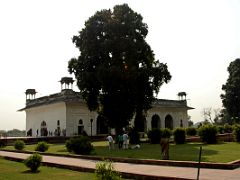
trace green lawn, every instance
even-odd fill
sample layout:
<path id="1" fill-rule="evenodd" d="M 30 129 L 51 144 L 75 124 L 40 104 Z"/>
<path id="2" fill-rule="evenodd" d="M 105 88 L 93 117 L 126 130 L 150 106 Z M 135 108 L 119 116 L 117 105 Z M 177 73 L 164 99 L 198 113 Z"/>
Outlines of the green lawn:
<path id="1" fill-rule="evenodd" d="M 202 156 L 202 161 L 209 162 L 230 162 L 235 160 L 240 159 L 240 144 L 235 142 L 225 142 L 227 143 L 222 143 L 210 145 L 199 143 L 191 143 L 180 145 L 170 144 L 170 160 L 193 161 L 198 161 L 199 149 L 201 145 L 203 147 Z M 154 144 L 156 145 L 146 143 L 142 143 L 140 149 L 128 150 L 118 150 L 116 145 L 116 149 L 109 151 L 107 142 L 95 142 L 93 143 L 95 150 L 92 155 L 112 157 L 126 157 L 130 158 L 153 159 L 161 159 L 161 149 L 159 144 Z M 64 145 L 55 145 L 51 144 L 48 152 L 55 153 L 62 153 L 69 154 L 66 149 Z M 25 150 L 34 150 L 35 145 L 27 145 Z M 15 149 L 11 146 L 8 146 L 7 149 Z"/>
<path id="2" fill-rule="evenodd" d="M 0 179 L 3 180 L 14 180 L 19 179 L 30 180 L 34 179 L 35 180 L 41 180 L 45 179 L 58 180 L 62 179 L 77 180 L 82 179 L 80 180 L 85 180 L 94 179 L 94 174 L 92 173 L 85 173 L 74 171 L 64 169 L 49 167 L 42 166 L 39 168 L 39 172 L 35 173 L 30 172 L 26 166 L 23 163 L 6 160 L 0 157 Z"/>
<path id="3" fill-rule="evenodd" d="M 200 146 L 202 146 L 202 161 L 209 162 L 230 162 L 235 160 L 240 159 L 240 144 L 233 142 L 226 143 L 222 143 L 210 145 L 199 143 L 191 143 L 180 145 L 170 144 L 170 160 L 191 161 L 198 161 L 199 153 Z M 154 144 L 142 143 L 140 149 L 128 150 L 117 150 L 109 151 L 106 146 L 95 146 L 95 154 L 101 156 L 116 157 L 141 158 L 146 159 L 161 159 L 161 150 L 160 145 Z"/>

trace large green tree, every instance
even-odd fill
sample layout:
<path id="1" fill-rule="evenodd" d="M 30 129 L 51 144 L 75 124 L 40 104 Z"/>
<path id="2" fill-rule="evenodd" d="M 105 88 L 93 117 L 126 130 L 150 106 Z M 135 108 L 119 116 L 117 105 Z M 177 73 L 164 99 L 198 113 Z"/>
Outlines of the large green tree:
<path id="1" fill-rule="evenodd" d="M 69 72 L 74 74 L 77 80 L 77 84 L 83 96 L 87 103 L 90 110 L 98 110 L 107 120 L 109 126 L 118 130 L 127 125 L 136 113 L 136 121 L 141 121 L 143 112 L 149 109 L 154 98 L 154 94 L 157 94 L 161 85 L 168 82 L 171 78 L 167 65 L 155 60 L 153 52 L 145 39 L 148 33 L 148 25 L 142 22 L 142 16 L 131 9 L 127 4 L 115 6 L 113 10 L 102 10 L 97 12 L 85 22 L 85 27 L 79 33 L 79 35 L 73 37 L 73 42 L 79 50 L 80 54 L 78 58 L 72 58 L 69 62 Z"/>
<path id="2" fill-rule="evenodd" d="M 236 59 L 235 61 L 231 62 L 228 68 L 229 76 L 226 83 L 222 87 L 222 89 L 225 93 L 221 95 L 222 102 L 225 109 L 223 112 L 224 112 L 224 116 L 229 118 L 227 122 L 231 124 L 235 122 L 240 122 L 240 59 Z"/>

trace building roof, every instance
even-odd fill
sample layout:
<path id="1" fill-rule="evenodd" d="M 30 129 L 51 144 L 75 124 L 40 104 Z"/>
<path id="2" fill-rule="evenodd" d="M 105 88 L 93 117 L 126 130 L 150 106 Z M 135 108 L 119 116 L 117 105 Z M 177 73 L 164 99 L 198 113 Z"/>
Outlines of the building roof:
<path id="1" fill-rule="evenodd" d="M 85 103 L 84 99 L 82 97 L 79 92 L 76 92 L 71 89 L 65 89 L 58 93 L 47 96 L 44 96 L 39 98 L 33 99 L 27 99 L 25 107 L 17 111 L 22 111 L 35 107 L 61 102 L 72 102 Z M 155 107 L 164 107 L 181 108 L 185 108 L 189 110 L 195 108 L 189 107 L 187 105 L 187 101 L 185 100 L 173 100 L 161 99 L 157 99 L 153 102 L 152 106 Z"/>
<path id="2" fill-rule="evenodd" d="M 24 111 L 24 110 L 39 106 L 51 104 L 61 102 L 85 102 L 79 93 L 74 91 L 70 89 L 65 89 L 58 93 L 52 94 L 48 96 L 44 96 L 39 98 L 33 99 L 27 99 L 26 103 L 26 107 L 23 108 L 17 111 Z"/>
<path id="3" fill-rule="evenodd" d="M 187 106 L 187 101 L 185 100 L 175 100 L 161 99 L 157 99 L 153 102 L 152 106 L 163 107 L 161 108 L 166 107 L 182 108 L 187 108 L 189 110 L 194 109 L 194 108 Z"/>

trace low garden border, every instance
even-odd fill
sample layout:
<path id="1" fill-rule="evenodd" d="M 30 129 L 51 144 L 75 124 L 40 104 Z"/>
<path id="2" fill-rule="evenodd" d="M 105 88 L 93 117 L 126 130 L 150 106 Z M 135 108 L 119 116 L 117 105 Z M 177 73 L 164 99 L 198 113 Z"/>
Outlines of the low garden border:
<path id="1" fill-rule="evenodd" d="M 159 165 L 165 166 L 169 166 L 188 167 L 198 167 L 202 168 L 221 169 L 232 170 L 240 167 L 240 160 L 236 160 L 228 163 L 220 163 L 202 162 L 200 163 L 192 161 L 184 161 L 164 160 L 144 159 L 127 158 L 117 157 L 111 157 L 93 156 L 87 155 L 61 154 L 52 153 L 44 152 L 38 152 L 39 154 L 44 155 L 57 156 L 66 157 L 77 158 L 93 160 L 101 161 L 104 160 L 109 160 L 115 162 L 129 163 L 140 164 Z M 1 151 L 15 152 L 19 153 L 23 153 L 32 154 L 37 152 L 32 151 L 20 150 L 22 151 L 16 150 L 11 150 L 1 149 Z"/>

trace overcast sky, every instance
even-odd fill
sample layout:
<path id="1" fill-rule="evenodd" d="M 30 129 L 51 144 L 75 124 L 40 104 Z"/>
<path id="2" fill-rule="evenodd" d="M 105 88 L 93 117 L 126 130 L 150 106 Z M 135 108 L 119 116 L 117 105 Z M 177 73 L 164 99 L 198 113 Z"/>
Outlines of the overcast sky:
<path id="1" fill-rule="evenodd" d="M 151 47 L 155 54 L 155 58 L 163 62 L 168 64 L 169 70 L 172 75 L 172 79 L 169 84 L 164 84 L 161 89 L 159 94 L 159 98 L 166 99 L 177 99 L 177 93 L 184 90 L 187 94 L 188 104 L 196 109 L 189 111 L 190 118 L 195 122 L 201 121 L 203 118 L 201 114 L 202 109 L 207 107 L 218 108 L 222 107 L 220 96 L 222 84 L 226 82 L 228 76 L 227 69 L 230 62 L 240 57 L 240 1 L 236 0 L 167 0 L 163 1 L 159 0 L 131 0 L 127 1 L 107 0 L 64 0 L 9 0 L 5 1 L 0 1 L 0 81 L 1 85 L 0 92 L 0 129 L 10 130 L 14 128 L 21 129 L 25 129 L 25 112 L 16 112 L 25 106 L 25 90 L 29 88 L 36 88 L 38 97 L 54 93 L 60 92 L 61 88 L 59 81 L 63 76 L 69 76 L 67 69 L 67 63 L 73 57 L 78 56 L 78 52 L 71 40 L 72 36 L 77 34 L 84 26 L 84 22 L 97 11 L 103 9 L 112 9 L 115 5 L 126 3 L 135 11 L 139 13 L 143 16 L 143 21 L 148 24 L 149 30 L 147 41 Z"/>

